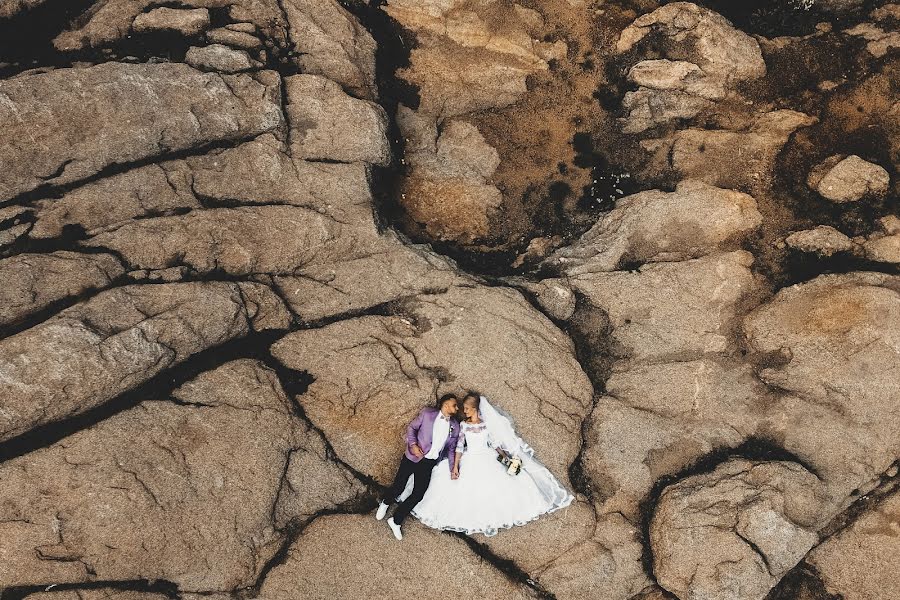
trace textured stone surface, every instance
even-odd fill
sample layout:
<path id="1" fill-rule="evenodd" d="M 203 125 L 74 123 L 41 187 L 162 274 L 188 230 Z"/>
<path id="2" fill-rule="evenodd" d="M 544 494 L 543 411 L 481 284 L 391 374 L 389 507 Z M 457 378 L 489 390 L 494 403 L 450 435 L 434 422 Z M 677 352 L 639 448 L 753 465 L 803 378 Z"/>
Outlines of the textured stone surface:
<path id="1" fill-rule="evenodd" d="M 190 36 L 199 34 L 210 25 L 210 18 L 209 11 L 205 9 L 179 9 L 162 7 L 153 9 L 137 16 L 132 24 L 132 29 L 138 33 L 161 31 L 174 31 L 186 36 Z"/>
<path id="2" fill-rule="evenodd" d="M 0 325 L 8 325 L 46 308 L 55 302 L 107 287 L 110 283 L 124 273 L 123 267 L 115 257 L 107 254 L 84 254 L 62 251 L 49 254 L 23 254 L 0 260 L 0 279 L 5 283 L 0 290 Z"/>
<path id="3" fill-rule="evenodd" d="M 202 374 L 173 393 L 182 406 L 166 400 L 148 400 L 54 444 L 0 464 L 2 528 L 0 582 L 5 586 L 74 582 L 155 579 L 171 580 L 184 591 L 227 590 L 253 583 L 261 568 L 277 549 L 282 536 L 273 529 L 270 511 L 293 438 L 292 416 L 288 402 L 273 372 L 253 361 L 243 359 Z"/>
<path id="4" fill-rule="evenodd" d="M 32 428 L 78 414 L 104 403 L 196 353 L 246 335 L 256 328 L 287 325 L 286 309 L 270 290 L 246 283 L 185 283 L 181 284 L 124 287 L 106 291 L 85 302 L 67 309 L 37 326 L 0 342 L 0 439 L 8 439 Z"/>
<path id="5" fill-rule="evenodd" d="M 681 181 L 674 192 L 669 193 L 653 190 L 625 197 L 576 243 L 559 250 L 548 261 L 561 265 L 569 275 L 618 269 L 620 264 L 654 262 L 677 261 L 709 254 L 728 242 L 735 244 L 761 224 L 762 218 L 752 197 L 742 193 L 720 189 L 697 181 Z"/>
<path id="6" fill-rule="evenodd" d="M 372 316 L 346 320 L 319 329 L 291 333 L 272 347 L 276 358 L 290 368 L 307 371 L 315 378 L 307 393 L 297 398 L 314 424 L 325 432 L 340 458 L 358 470 L 388 485 L 403 447 L 402 434 L 408 421 L 441 390 L 477 389 L 512 415 L 520 432 L 534 448 L 537 456 L 557 477 L 563 478 L 578 449 L 580 424 L 590 406 L 592 387 L 575 359 L 571 341 L 516 292 L 502 288 L 474 288 L 456 287 L 442 294 L 416 296 L 403 304 L 397 317 Z"/>
<path id="7" fill-rule="evenodd" d="M 107 63 L 83 69 L 62 69 L 0 81 L 0 122 L 12 142 L 0 147 L 0 160 L 5 166 L 5 174 L 0 185 L 0 202 L 45 184 L 64 184 L 88 177 L 111 165 L 127 163 L 213 142 L 246 138 L 274 129 L 283 121 L 278 102 L 278 78 L 266 86 L 245 75 L 229 76 L 201 73 L 182 64 L 133 65 Z M 166 113 L 167 120 L 157 119 L 158 113 Z"/>
<path id="8" fill-rule="evenodd" d="M 696 358 L 706 353 L 726 351 L 730 346 L 729 336 L 741 311 L 741 305 L 756 293 L 758 285 L 749 268 L 753 257 L 743 250 L 680 262 L 645 265 L 635 272 L 588 273 L 571 278 L 572 286 L 608 315 L 614 329 L 612 337 L 618 345 L 617 354 L 635 360 L 686 360 Z"/>
<path id="9" fill-rule="evenodd" d="M 760 379 L 770 386 L 790 393 L 768 415 L 769 427 L 783 445 L 819 470 L 834 498 L 839 500 L 881 473 L 895 460 L 898 452 L 896 400 L 898 396 L 898 359 L 895 322 L 900 308 L 900 283 L 896 277 L 875 273 L 852 273 L 844 275 L 823 275 L 810 282 L 784 289 L 772 301 L 753 312 L 745 319 L 743 327 L 751 352 L 772 358 L 758 372 Z"/>
<path id="10" fill-rule="evenodd" d="M 846 600 L 886 600 L 900 595 L 900 581 L 895 574 L 896 558 L 900 553 L 900 493 L 895 492 L 874 506 L 848 528 L 829 538 L 811 551 L 806 560 L 817 569 L 828 593 L 838 594 Z"/>
<path id="11" fill-rule="evenodd" d="M 785 239 L 785 243 L 790 247 L 803 252 L 816 254 L 820 256 L 831 256 L 837 253 L 853 251 L 857 246 L 850 238 L 833 227 L 829 226 L 818 226 L 812 229 L 794 232 Z"/>
<path id="12" fill-rule="evenodd" d="M 213 44 L 202 47 L 191 47 L 186 54 L 185 62 L 198 69 L 228 73 L 233 73 L 250 69 L 257 65 L 245 51 L 233 49 L 221 44 Z"/>
<path id="13" fill-rule="evenodd" d="M 259 592 L 259 599 L 284 600 L 301 596 L 309 599 L 348 598 L 359 595 L 362 590 L 373 597 L 391 597 L 412 596 L 427 598 L 493 597 L 503 599 L 525 599 L 533 597 L 525 587 L 515 583 L 488 565 L 470 550 L 463 541 L 422 527 L 411 520 L 402 544 L 396 542 L 383 522 L 377 522 L 369 515 L 330 515 L 317 518 L 289 548 L 285 561 L 270 572 Z M 410 569 L 410 556 L 415 556 L 416 569 Z"/>
<path id="14" fill-rule="evenodd" d="M 841 160 L 827 171 L 815 185 L 815 189 L 825 198 L 837 203 L 852 202 L 869 197 L 881 197 L 887 192 L 890 182 L 888 173 L 883 167 L 866 161 L 855 154 Z"/>
<path id="15" fill-rule="evenodd" d="M 665 489 L 659 500 L 650 527 L 650 540 L 654 554 L 654 571 L 661 586 L 680 597 L 762 600 L 777 581 L 801 559 L 817 540 L 815 530 L 821 523 L 821 485 L 815 476 L 796 463 L 784 462 L 754 463 L 743 459 L 725 462 L 710 474 L 691 477 Z"/>

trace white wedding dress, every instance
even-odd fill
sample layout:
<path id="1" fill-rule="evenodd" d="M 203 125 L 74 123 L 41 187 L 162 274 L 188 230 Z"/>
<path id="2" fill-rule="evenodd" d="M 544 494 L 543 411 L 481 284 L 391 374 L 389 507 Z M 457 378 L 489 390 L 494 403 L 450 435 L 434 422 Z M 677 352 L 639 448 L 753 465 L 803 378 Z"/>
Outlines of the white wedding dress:
<path id="1" fill-rule="evenodd" d="M 543 515 L 568 506 L 574 498 L 533 456 L 533 450 L 515 434 L 510 419 L 501 413 L 482 396 L 480 408 L 482 420 L 477 424 L 463 423 L 457 451 L 462 452 L 458 479 L 453 481 L 446 458 L 434 467 L 430 484 L 423 499 L 412 509 L 412 514 L 427 526 L 438 529 L 493 536 L 501 529 L 528 523 Z M 522 469 L 518 475 L 509 475 L 504 465 L 498 461 L 497 446 L 522 459 Z M 401 499 L 411 492 L 413 482 L 411 478 Z"/>

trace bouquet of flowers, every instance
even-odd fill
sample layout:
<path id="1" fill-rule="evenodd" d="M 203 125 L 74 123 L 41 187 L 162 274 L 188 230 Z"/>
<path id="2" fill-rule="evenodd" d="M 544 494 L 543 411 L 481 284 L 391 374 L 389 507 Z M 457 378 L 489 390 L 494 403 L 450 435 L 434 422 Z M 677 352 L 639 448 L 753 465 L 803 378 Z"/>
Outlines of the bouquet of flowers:
<path id="1" fill-rule="evenodd" d="M 520 458 L 512 456 L 502 449 L 500 448 L 496 448 L 498 455 L 497 460 L 507 467 L 507 474 L 512 475 L 518 475 L 521 470 L 522 462 Z"/>

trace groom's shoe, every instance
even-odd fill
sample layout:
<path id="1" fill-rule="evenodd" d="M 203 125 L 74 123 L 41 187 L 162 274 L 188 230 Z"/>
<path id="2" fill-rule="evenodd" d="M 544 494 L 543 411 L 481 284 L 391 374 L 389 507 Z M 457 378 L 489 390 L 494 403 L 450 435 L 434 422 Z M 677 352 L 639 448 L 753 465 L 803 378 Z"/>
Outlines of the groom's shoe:
<path id="1" fill-rule="evenodd" d="M 380 521 L 384 519 L 388 510 L 389 505 L 382 502 L 379 506 L 376 512 L 375 518 Z"/>
<path id="2" fill-rule="evenodd" d="M 393 517 L 387 520 L 387 523 L 393 532 L 394 536 L 397 540 L 402 540 L 403 537 L 401 531 L 401 526 L 395 523 Z"/>

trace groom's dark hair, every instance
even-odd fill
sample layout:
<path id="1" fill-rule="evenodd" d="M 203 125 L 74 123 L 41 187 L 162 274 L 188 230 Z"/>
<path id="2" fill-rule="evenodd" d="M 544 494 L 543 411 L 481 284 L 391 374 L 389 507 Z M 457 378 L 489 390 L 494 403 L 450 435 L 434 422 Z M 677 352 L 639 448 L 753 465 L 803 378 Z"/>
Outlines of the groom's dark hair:
<path id="1" fill-rule="evenodd" d="M 446 393 L 439 398 L 435 406 L 438 410 L 442 409 L 445 402 L 450 399 L 458 400 L 455 394 L 451 393 Z"/>

